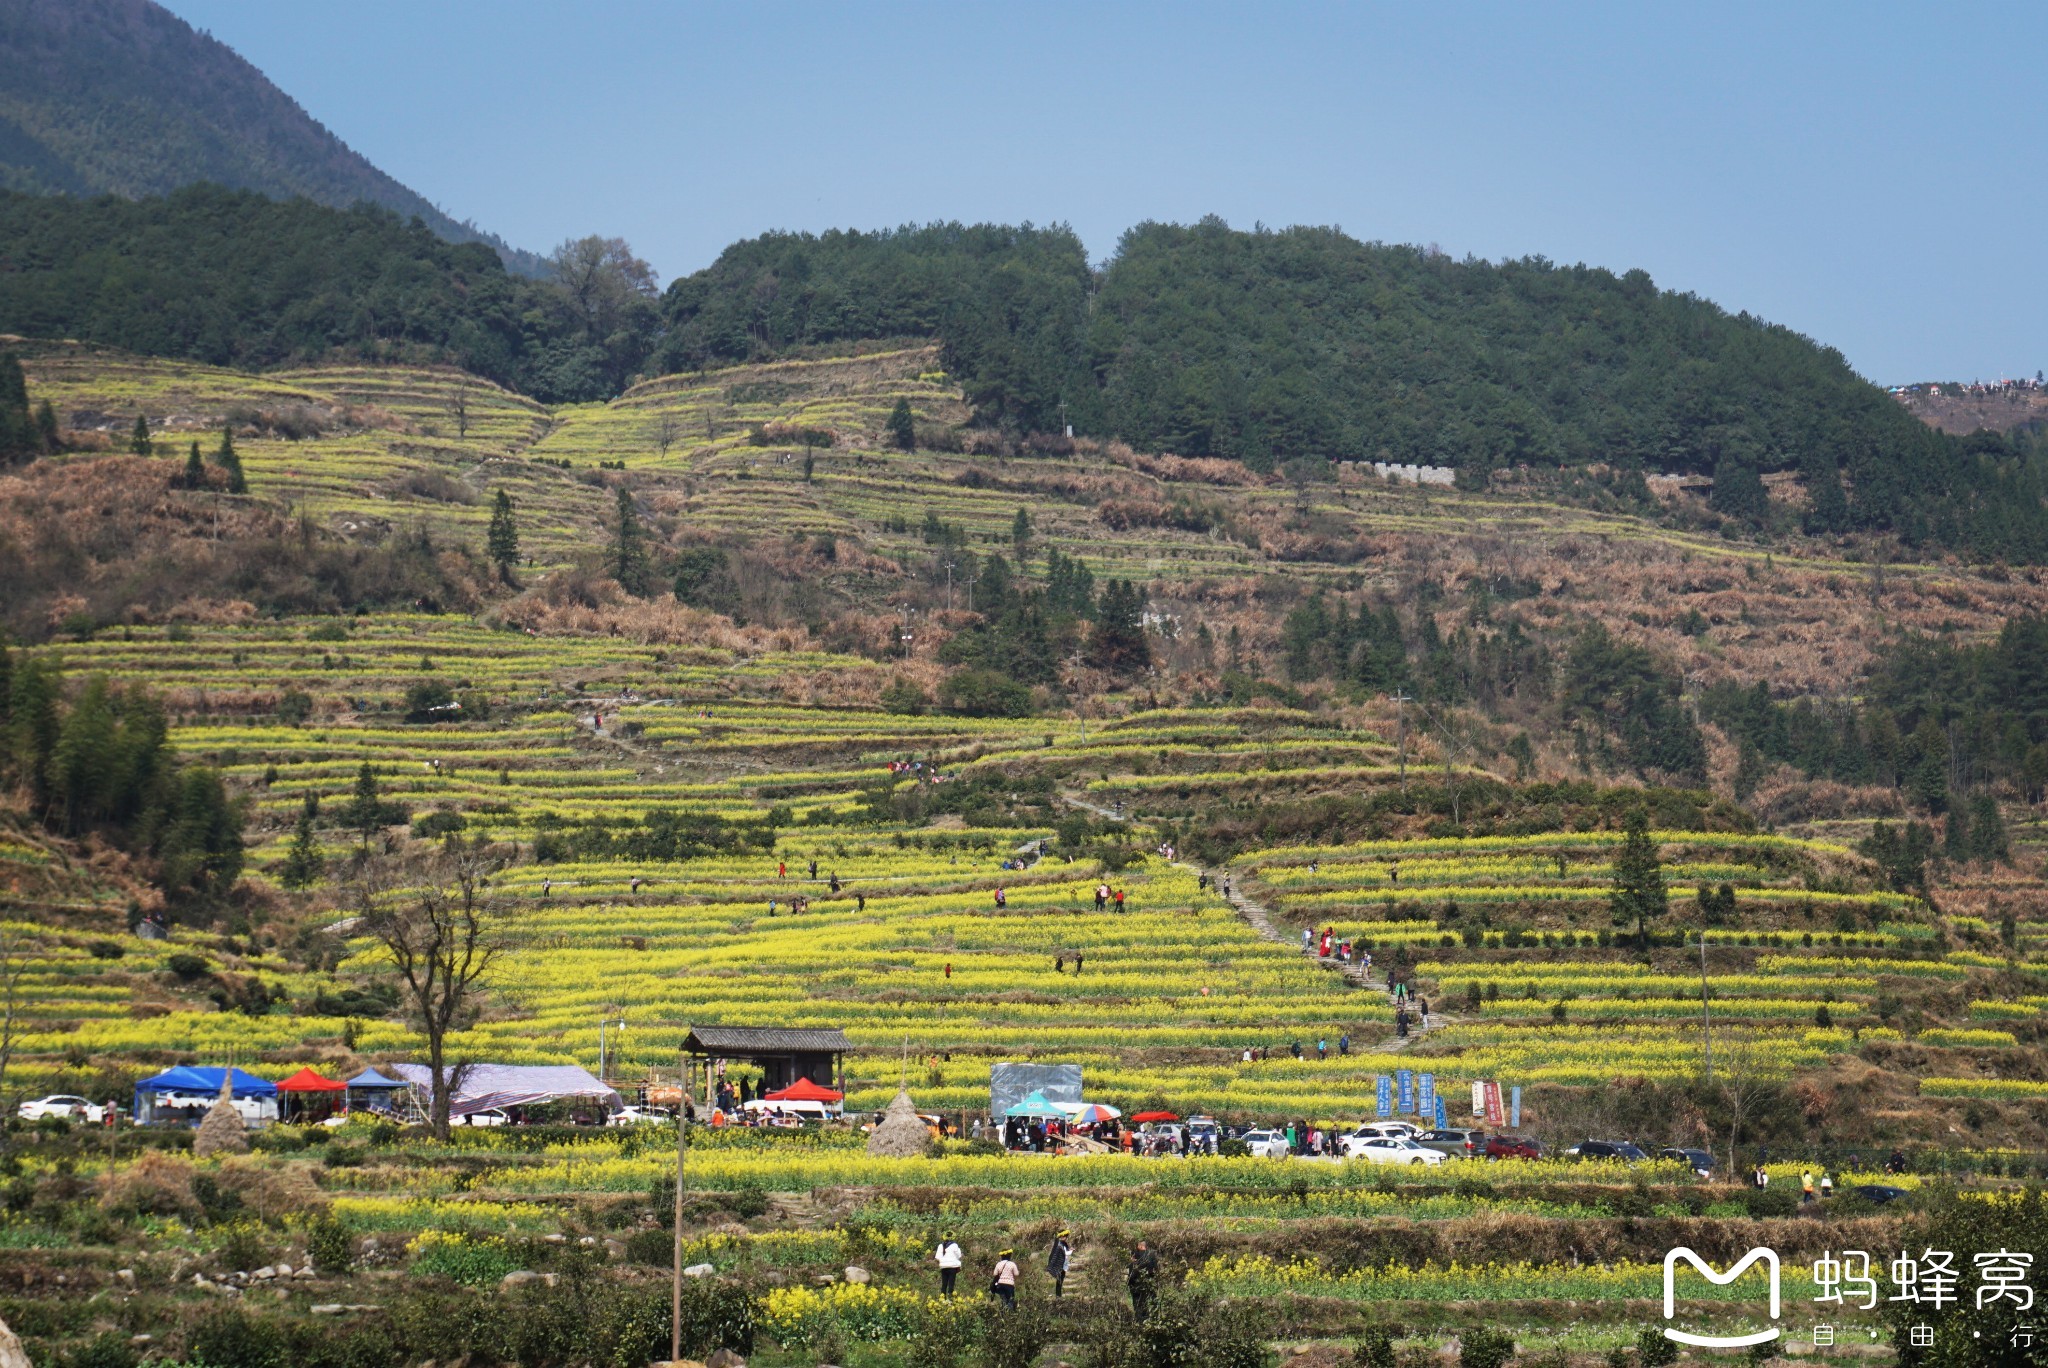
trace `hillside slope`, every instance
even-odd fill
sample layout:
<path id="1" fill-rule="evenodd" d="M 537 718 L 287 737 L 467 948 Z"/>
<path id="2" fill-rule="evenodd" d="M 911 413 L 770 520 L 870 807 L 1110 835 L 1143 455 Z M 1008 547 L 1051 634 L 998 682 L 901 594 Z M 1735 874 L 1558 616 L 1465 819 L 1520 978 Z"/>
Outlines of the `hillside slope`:
<path id="1" fill-rule="evenodd" d="M 537 274 L 540 259 L 449 215 L 348 147 L 240 55 L 149 0 L 0 0 L 0 187 L 38 193 L 158 195 L 201 180 L 344 208 L 364 200 L 422 220 L 449 241 L 489 243 L 516 269 Z"/>

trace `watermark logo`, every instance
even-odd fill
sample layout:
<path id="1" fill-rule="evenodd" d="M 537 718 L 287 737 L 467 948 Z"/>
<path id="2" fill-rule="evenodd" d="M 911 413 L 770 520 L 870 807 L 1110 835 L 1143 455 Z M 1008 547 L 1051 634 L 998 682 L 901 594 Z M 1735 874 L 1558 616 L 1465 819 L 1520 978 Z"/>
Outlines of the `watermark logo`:
<path id="1" fill-rule="evenodd" d="M 1781 1286 L 1780 1261 L 1775 1251 L 1766 1247 L 1752 1248 L 1725 1273 L 1720 1273 L 1688 1247 L 1677 1247 L 1668 1252 L 1663 1264 L 1663 1306 L 1665 1320 L 1674 1319 L 1676 1309 L 1676 1270 L 1681 1259 L 1712 1283 L 1725 1286 L 1732 1283 L 1753 1266 L 1762 1263 L 1768 1272 L 1769 1316 L 1774 1322 L 1781 1316 Z M 1742 1336 L 1719 1336 L 1699 1335 L 1666 1327 L 1663 1332 L 1666 1339 L 1691 1346 L 1709 1348 L 1744 1348 L 1770 1342 L 1780 1337 L 1782 1330 L 1776 1327 Z"/>

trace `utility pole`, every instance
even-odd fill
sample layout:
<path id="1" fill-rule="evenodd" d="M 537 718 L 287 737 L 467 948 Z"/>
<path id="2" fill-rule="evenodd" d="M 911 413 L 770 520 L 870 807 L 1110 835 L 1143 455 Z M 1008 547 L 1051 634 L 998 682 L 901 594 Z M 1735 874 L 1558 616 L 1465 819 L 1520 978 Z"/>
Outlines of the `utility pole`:
<path id="1" fill-rule="evenodd" d="M 956 563 L 949 559 L 945 564 L 947 575 L 948 599 L 948 613 L 952 612 L 954 604 L 953 595 L 953 579 Z"/>
<path id="2" fill-rule="evenodd" d="M 1400 784 L 1404 795 L 1407 791 L 1406 774 L 1406 748 L 1405 703 L 1413 700 L 1401 690 L 1397 690 L 1394 700 L 1397 704 L 1399 763 Z"/>
<path id="3" fill-rule="evenodd" d="M 900 635 L 904 659 L 909 659 L 913 637 L 911 630 L 911 619 L 915 610 L 906 604 L 902 609 L 904 620 Z"/>
<path id="4" fill-rule="evenodd" d="M 678 1101 L 676 1119 L 678 1135 L 676 1174 L 673 1217 L 671 1363 L 681 1361 L 681 1298 L 683 1259 L 683 1219 L 687 1125 L 691 1108 L 689 1068 L 681 1047 L 679 1047 Z"/>
<path id="5" fill-rule="evenodd" d="M 971 575 L 966 578 L 967 596 L 967 611 L 973 613 L 973 589 L 978 577 Z"/>
<path id="6" fill-rule="evenodd" d="M 607 1031 L 611 1030 L 621 1037 L 626 1027 L 626 1020 L 621 1015 L 616 1017 L 601 1016 L 599 1027 L 600 1066 L 598 1076 L 600 1082 L 608 1082 L 608 1069 L 609 1055 L 607 1049 Z"/>
<path id="7" fill-rule="evenodd" d="M 1082 743 L 1086 743 L 1086 722 L 1085 713 L 1079 700 L 1076 699 L 1076 711 L 1080 724 L 1080 735 Z M 1077 649 L 1069 658 L 1069 662 L 1077 677 L 1082 664 L 1082 653 Z"/>
<path id="8" fill-rule="evenodd" d="M 1705 915 L 1703 910 L 1699 936 L 1701 976 L 1703 1052 L 1705 1080 L 1711 1084 L 1713 1076 L 1713 1068 L 1705 931 Z"/>

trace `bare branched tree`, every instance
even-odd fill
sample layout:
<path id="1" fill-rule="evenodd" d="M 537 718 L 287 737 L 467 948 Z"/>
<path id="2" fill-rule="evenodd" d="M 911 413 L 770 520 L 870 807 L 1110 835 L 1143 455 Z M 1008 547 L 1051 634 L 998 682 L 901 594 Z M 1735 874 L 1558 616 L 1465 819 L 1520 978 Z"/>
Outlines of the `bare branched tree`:
<path id="1" fill-rule="evenodd" d="M 368 862 L 350 890 L 364 930 L 382 944 L 398 976 L 405 1007 L 424 1036 L 430 1077 L 430 1123 L 437 1138 L 447 1139 L 450 1123 L 450 1103 L 466 1063 L 448 1060 L 448 1038 L 474 1023 L 482 1007 L 492 967 L 509 945 L 515 906 L 492 889 L 491 878 L 504 862 L 484 844 L 452 842 L 423 860 Z"/>
<path id="2" fill-rule="evenodd" d="M 30 941 L 18 926 L 5 921 L 0 921 L 0 1093 L 4 1093 L 7 1075 L 10 1068 L 16 1035 L 21 981 L 29 961 Z"/>
<path id="3" fill-rule="evenodd" d="M 449 401 L 449 408 L 458 430 L 458 438 L 466 438 L 470 417 L 470 409 L 469 400 L 471 384 L 466 374 L 458 379 L 451 393 Z"/>
<path id="4" fill-rule="evenodd" d="M 664 408 L 659 414 L 654 430 L 654 441 L 659 456 L 665 459 L 680 434 L 680 424 L 678 416 L 673 409 Z"/>
<path id="5" fill-rule="evenodd" d="M 1726 1101 L 1729 1123 L 1729 1173 L 1733 1174 L 1737 1166 L 1737 1147 L 1744 1126 L 1775 1085 L 1767 1073 L 1774 1053 L 1753 1035 L 1731 1033 L 1714 1040 L 1715 1075 L 1714 1084 Z"/>

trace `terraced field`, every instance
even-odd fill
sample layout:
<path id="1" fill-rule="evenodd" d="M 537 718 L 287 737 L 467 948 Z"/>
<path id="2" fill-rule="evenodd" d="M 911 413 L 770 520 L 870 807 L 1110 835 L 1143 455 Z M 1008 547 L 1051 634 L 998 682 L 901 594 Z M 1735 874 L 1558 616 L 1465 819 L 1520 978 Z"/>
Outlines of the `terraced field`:
<path id="1" fill-rule="evenodd" d="M 922 1098 L 963 1112 L 983 1101 L 990 1058 L 1080 1061 L 1094 1093 L 1122 1105 L 1169 1104 L 1239 1117 L 1338 1120 L 1372 1113 L 1378 1077 L 1397 1063 L 1432 1071 L 1448 1096 L 1479 1079 L 1597 1089 L 1618 1079 L 1685 1080 L 1701 1068 L 1701 972 L 1716 1037 L 1749 1042 L 1764 1074 L 1781 1078 L 1884 1043 L 1913 1048 L 1932 1095 L 2031 1096 L 1998 1062 L 2042 1006 L 2005 959 L 1965 945 L 1979 927 L 1942 924 L 1918 899 L 1875 889 L 1864 862 L 1843 846 L 1732 830 L 1657 833 L 1675 899 L 1664 948 L 1645 956 L 1620 947 L 1605 909 L 1613 831 L 1259 849 L 1211 872 L 1152 850 L 1173 836 L 1149 811 L 1394 785 L 1383 737 L 1286 709 L 1144 711 L 1082 729 L 1079 720 L 911 717 L 785 702 L 788 685 L 886 672 L 867 659 L 636 647 L 608 639 L 538 638 L 450 618 L 396 616 L 223 628 L 133 629 L 61 648 L 68 671 L 148 680 L 175 709 L 174 744 L 220 765 L 252 809 L 255 869 L 275 871 L 308 796 L 334 821 L 364 766 L 415 821 L 442 814 L 521 853 L 501 889 L 520 903 L 522 950 L 503 969 L 500 1007 L 461 1044 L 480 1058 L 596 1065 L 598 1019 L 622 1013 L 633 1024 L 613 1062 L 629 1078 L 668 1066 L 676 1037 L 691 1022 L 845 1026 L 858 1045 L 856 1106 L 886 1102 L 906 1050 L 924 1060 Z M 340 956 L 336 979 L 288 967 L 256 930 L 236 951 L 194 933 L 104 960 L 90 938 L 68 938 L 33 969 L 16 1068 L 55 1089 L 132 1060 L 333 1050 L 402 1055 L 411 1042 L 401 1023 L 324 1016 L 313 1003 L 375 962 L 363 945 Z M 772 851 L 662 863 L 610 856 L 541 864 L 531 856 L 545 834 L 597 819 L 625 829 L 656 808 L 777 824 Z M 1033 824 L 894 821 L 873 803 L 916 786 L 886 765 L 914 756 L 936 765 L 949 785 L 1000 784 L 1054 799 Z M 1126 804 L 1126 913 L 1095 912 L 1093 859 L 1034 855 L 1059 815 Z M 263 1015 L 191 1009 L 166 961 L 190 941 L 220 970 L 264 981 L 278 1002 Z M 406 689 L 436 679 L 489 706 L 484 720 L 410 725 L 402 720 Z M 1379 963 L 1368 990 L 1302 953 L 1298 929 L 1329 927 Z M 1383 987 L 1390 972 L 1431 1002 L 1430 1031 L 1399 1039 Z M 1282 928 L 1268 939 L 1199 879 L 1229 877 Z M 1724 885 L 1737 902 L 1702 921 L 1688 891 Z M 320 839 L 337 870 L 361 838 L 329 825 Z M 291 690 L 310 697 L 311 716 L 289 726 L 274 711 Z M 1683 944 L 1704 926 L 1708 965 Z"/>

